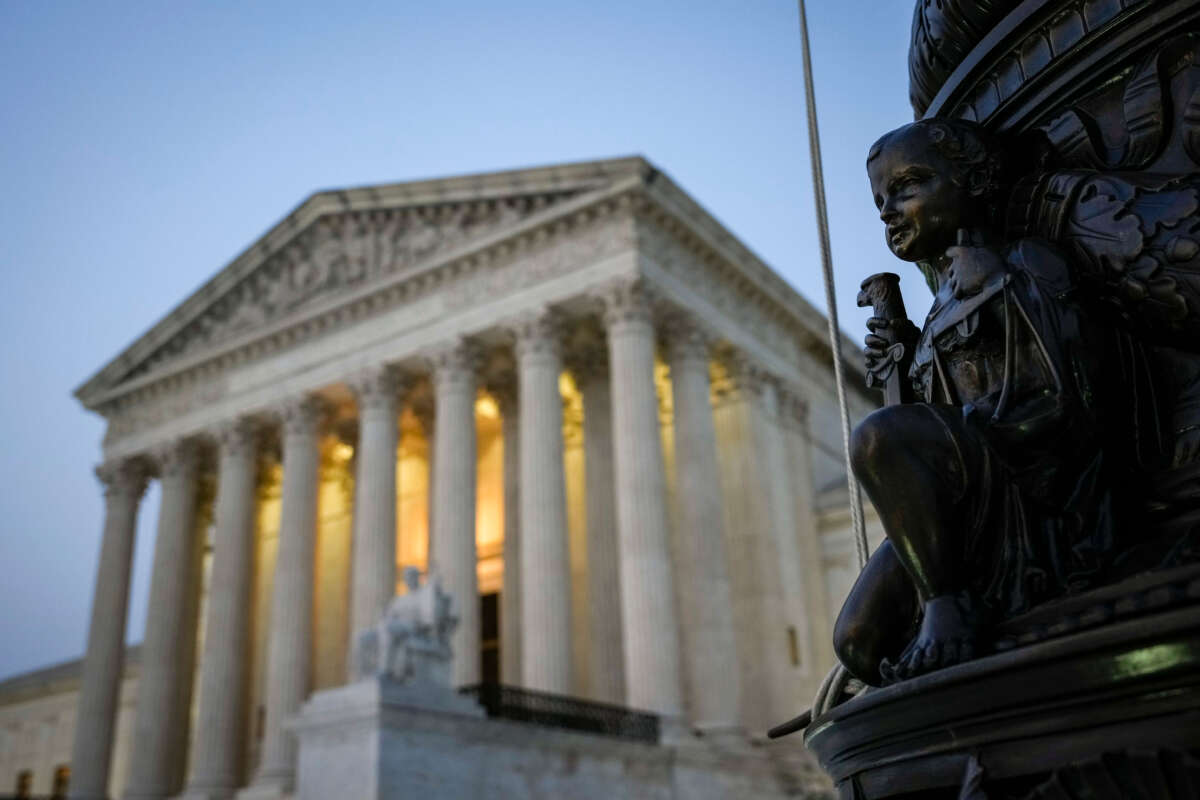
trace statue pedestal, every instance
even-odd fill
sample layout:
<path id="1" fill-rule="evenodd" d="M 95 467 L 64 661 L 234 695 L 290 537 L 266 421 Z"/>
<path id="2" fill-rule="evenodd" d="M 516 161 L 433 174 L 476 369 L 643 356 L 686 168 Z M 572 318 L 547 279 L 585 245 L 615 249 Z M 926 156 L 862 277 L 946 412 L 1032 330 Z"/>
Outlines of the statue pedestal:
<path id="1" fill-rule="evenodd" d="M 314 693 L 291 726 L 297 735 L 299 745 L 296 796 L 302 800 L 324 800 L 340 797 L 368 800 L 396 797 L 433 797 L 452 796 L 431 791 L 431 785 L 449 783 L 462 766 L 452 763 L 451 750 L 438 747 L 435 735 L 415 748 L 406 747 L 403 741 L 418 730 L 452 732 L 460 721 L 483 719 L 484 711 L 476 702 L 444 686 L 425 683 L 399 683 L 384 677 L 370 677 L 349 685 Z"/>
<path id="2" fill-rule="evenodd" d="M 482 706 L 453 690 L 427 684 L 400 684 L 385 678 L 373 678 L 315 694 L 291 725 L 298 737 L 298 763 L 295 800 L 377 800 L 408 797 L 424 800 L 567 798 L 574 800 L 608 800 L 615 798 L 722 800 L 750 797 L 772 800 L 801 797 L 828 797 L 827 784 L 808 755 L 785 743 L 753 747 L 726 731 L 698 736 L 669 719 L 654 738 L 599 733 L 501 717 L 486 717 Z M 530 693 L 528 710 L 543 718 L 574 699 Z M 613 707 L 589 704 L 608 712 Z"/>
<path id="3" fill-rule="evenodd" d="M 861 695 L 813 720 L 804 739 L 848 800 L 966 798 L 970 800 L 1115 797 L 1179 798 L 1200 796 L 1200 567 L 1194 566 L 1139 578 L 1079 596 L 1038 612 L 1034 626 L 1018 634 L 1014 649 Z"/>

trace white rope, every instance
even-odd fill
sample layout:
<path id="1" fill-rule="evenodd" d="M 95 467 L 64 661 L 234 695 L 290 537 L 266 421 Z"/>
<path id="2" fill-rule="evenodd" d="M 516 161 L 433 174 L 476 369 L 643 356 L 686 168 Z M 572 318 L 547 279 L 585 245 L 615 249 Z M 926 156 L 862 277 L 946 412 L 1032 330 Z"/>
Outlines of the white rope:
<path id="1" fill-rule="evenodd" d="M 798 0 L 807 109 L 808 131 L 819 239 L 827 307 L 828 331 L 834 366 L 837 395 L 840 413 L 852 526 L 860 572 L 867 563 L 868 547 L 863 516 L 861 491 L 850 465 L 850 425 L 845 383 L 834 279 L 830 248 L 827 215 L 809 42 L 804 0 Z"/>

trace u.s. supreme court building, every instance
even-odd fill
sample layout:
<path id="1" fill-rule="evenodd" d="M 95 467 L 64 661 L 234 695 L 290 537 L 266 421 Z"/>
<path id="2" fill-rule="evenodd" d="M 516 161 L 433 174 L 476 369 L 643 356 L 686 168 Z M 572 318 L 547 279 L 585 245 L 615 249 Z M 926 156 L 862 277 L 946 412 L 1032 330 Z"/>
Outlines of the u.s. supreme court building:
<path id="1" fill-rule="evenodd" d="M 347 683 L 351 637 L 377 620 L 398 588 L 398 567 L 412 565 L 437 576 L 456 602 L 452 681 L 459 687 L 496 684 L 650 712 L 705 740 L 745 737 L 752 752 L 767 728 L 805 709 L 832 661 L 830 623 L 854 575 L 833 373 L 824 317 L 665 175 L 640 157 L 316 193 L 305 201 L 77 389 L 79 401 L 108 421 L 97 474 L 106 496 L 94 599 L 83 659 L 0 682 L 0 793 L 70 791 L 71 796 L 131 798 L 273 796 L 295 792 L 297 745 L 291 720 L 313 692 Z M 139 503 L 150 480 L 162 485 L 145 635 L 138 647 L 125 648 L 131 557 Z M 860 417 L 876 403 L 850 370 L 851 415 Z"/>

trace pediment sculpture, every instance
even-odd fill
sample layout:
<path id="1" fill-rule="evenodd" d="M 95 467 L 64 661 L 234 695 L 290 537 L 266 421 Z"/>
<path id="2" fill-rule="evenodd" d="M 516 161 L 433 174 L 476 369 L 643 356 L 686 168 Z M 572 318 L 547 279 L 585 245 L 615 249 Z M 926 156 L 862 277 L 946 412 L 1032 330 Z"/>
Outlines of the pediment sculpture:
<path id="1" fill-rule="evenodd" d="M 523 196 L 425 206 L 346 211 L 321 216 L 265 260 L 129 373 L 125 379 L 150 372 L 158 366 L 268 324 L 320 300 L 348 292 L 417 267 L 470 242 L 515 225 L 518 221 L 573 194 L 566 191 L 552 195 Z"/>

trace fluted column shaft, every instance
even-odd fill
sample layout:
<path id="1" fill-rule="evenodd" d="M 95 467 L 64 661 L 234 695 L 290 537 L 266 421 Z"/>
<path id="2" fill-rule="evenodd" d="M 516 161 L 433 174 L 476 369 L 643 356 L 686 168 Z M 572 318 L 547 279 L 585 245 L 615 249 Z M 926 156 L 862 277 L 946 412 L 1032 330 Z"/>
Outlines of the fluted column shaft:
<path id="1" fill-rule="evenodd" d="M 773 705 L 803 702 L 804 690 L 803 659 L 807 637 L 807 624 L 805 620 L 805 578 L 803 574 L 798 535 L 797 512 L 786 433 L 782 426 L 780 387 L 774 380 L 765 382 L 760 406 L 759 435 L 759 451 L 763 464 L 773 547 L 777 559 L 774 566 L 777 571 L 782 603 L 776 612 L 780 630 L 788 637 L 796 636 L 797 662 L 793 660 L 790 646 L 785 645 L 786 659 L 780 659 L 780 668 L 776 677 Z"/>
<path id="2" fill-rule="evenodd" d="M 692 722 L 698 727 L 734 727 L 739 721 L 739 684 L 728 565 L 723 528 L 723 507 L 713 411 L 711 403 L 707 345 L 701 333 L 687 320 L 676 321 L 668 346 L 674 405 L 675 459 L 679 504 L 681 580 L 687 584 L 688 618 L 684 638 Z"/>
<path id="3" fill-rule="evenodd" d="M 398 389 L 395 374 L 389 368 L 379 368 L 360 375 L 353 385 L 358 400 L 359 414 L 359 438 L 355 492 L 350 630 L 352 636 L 378 622 L 395 593 L 396 575 L 396 470 L 398 435 Z"/>
<path id="4" fill-rule="evenodd" d="M 144 466 L 138 461 L 124 460 L 102 465 L 95 471 L 104 486 L 105 516 L 76 718 L 71 767 L 71 797 L 80 800 L 93 800 L 106 797 L 113 748 L 115 723 L 122 675 L 131 565 L 139 502 L 146 488 L 147 478 Z"/>
<path id="5" fill-rule="evenodd" d="M 460 344 L 440 351 L 433 356 L 436 420 L 434 438 L 432 492 L 434 497 L 431 544 L 431 571 L 440 576 L 444 587 L 452 596 L 459 623 L 452 637 L 453 658 L 452 679 L 455 686 L 476 684 L 480 678 L 480 614 L 477 584 L 477 564 L 475 534 L 476 512 L 476 430 L 474 409 L 476 396 L 475 358 L 471 348 Z"/>
<path id="6" fill-rule="evenodd" d="M 240 420 L 218 430 L 219 455 L 215 526 L 200 680 L 200 699 L 190 777 L 186 793 L 190 798 L 230 798 L 238 785 L 241 772 L 242 735 L 246 704 L 251 588 L 254 558 L 254 528 L 257 475 L 257 430 L 250 421 Z"/>
<path id="7" fill-rule="evenodd" d="M 503 553 L 504 568 L 500 618 L 501 630 L 501 682 L 510 685 L 522 685 L 522 651 L 520 533 L 520 419 L 518 403 L 515 390 L 497 393 L 502 417 L 503 454 L 504 530 Z"/>
<path id="8" fill-rule="evenodd" d="M 516 348 L 520 383 L 519 394 L 521 409 L 520 479 L 522 532 L 521 544 L 522 606 L 522 628 L 530 634 L 523 643 L 522 660 L 523 687 L 565 695 L 571 692 L 570 570 L 567 536 L 566 493 L 563 461 L 562 398 L 559 389 L 562 358 L 553 319 L 543 314 L 518 324 Z"/>
<path id="9" fill-rule="evenodd" d="M 741 680 L 741 720 L 747 731 L 761 731 L 772 725 L 779 708 L 803 702 L 798 670 L 792 665 L 787 630 L 791 617 L 784 575 L 789 555 L 779 549 L 777 530 L 786 523 L 779 514 L 777 474 L 789 470 L 786 462 L 781 464 L 773 455 L 781 438 L 771 421 L 773 396 L 770 378 L 744 354 L 736 354 L 725 364 L 732 389 L 718 411 L 729 459 L 722 464 L 726 486 L 726 536 L 730 553 L 738 556 L 730 565 Z M 788 535 L 795 537 L 794 526 Z"/>
<path id="10" fill-rule="evenodd" d="M 812 452 L 807 403 L 798 392 L 785 388 L 780 393 L 779 413 L 788 452 L 788 475 L 790 479 L 787 492 L 793 499 L 796 517 L 795 526 L 803 605 L 798 619 L 801 624 L 799 645 L 802 671 L 809 686 L 817 685 L 826 664 L 834 663 L 830 614 L 821 564 L 822 554 L 814 496 Z"/>
<path id="11" fill-rule="evenodd" d="M 266 706 L 261 762 L 255 780 L 258 785 L 275 786 L 290 792 L 294 778 L 296 749 L 294 735 L 283 728 L 286 720 L 297 711 L 307 695 L 310 681 L 313 626 L 314 562 L 317 517 L 317 494 L 319 475 L 319 437 L 324 408 L 316 398 L 303 398 L 286 403 L 280 413 L 283 426 L 283 469 L 279 541 L 273 586 L 268 648 Z"/>
<path id="12" fill-rule="evenodd" d="M 615 286 L 605 295 L 611 375 L 614 453 L 627 705 L 667 714 L 680 714 L 682 706 L 679 640 L 671 561 L 665 473 L 654 374 L 655 337 L 648 298 L 639 283 Z"/>
<path id="13" fill-rule="evenodd" d="M 621 607 L 620 570 L 614 483 L 613 441 L 611 385 L 605 364 L 592 364 L 589 369 L 577 370 L 576 377 L 583 401 L 583 433 L 588 572 L 589 579 L 591 655 L 590 671 L 592 695 L 599 701 L 620 704 L 625 703 L 625 670 Z"/>
<path id="14" fill-rule="evenodd" d="M 187 655 L 193 654 L 196 631 L 188 610 L 194 610 L 199 549 L 196 542 L 197 460 L 194 444 L 180 440 L 157 453 L 162 490 L 160 512 L 154 556 L 133 737 L 133 751 L 125 797 L 162 799 L 179 791 L 180 762 L 186 755 L 179 751 L 186 738 L 177 734 L 188 725 L 188 688 L 182 684 L 193 676 Z"/>

